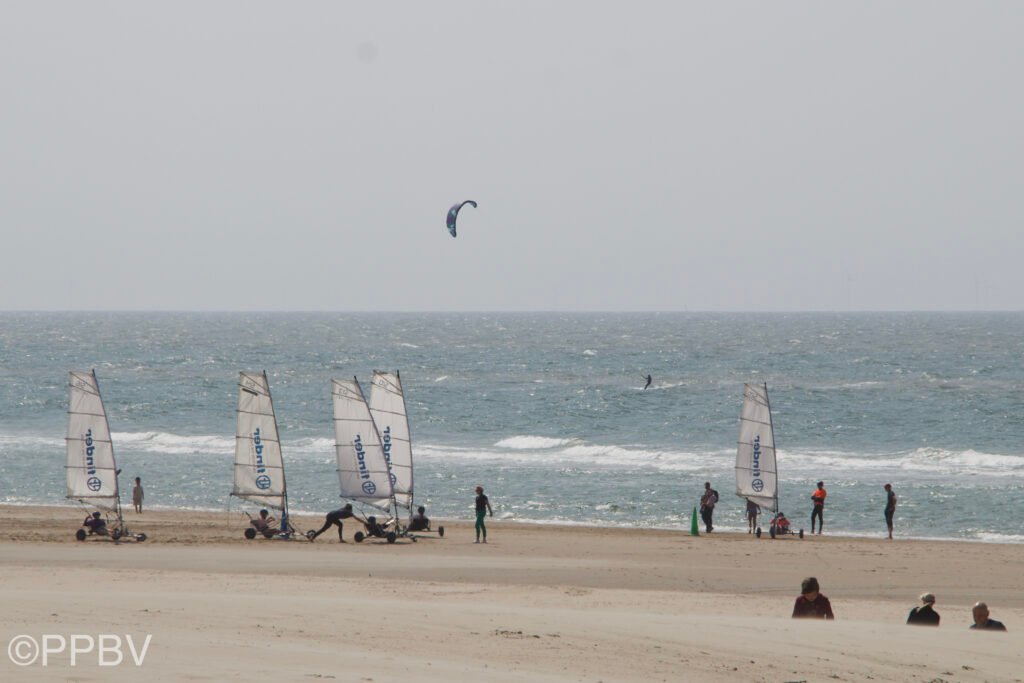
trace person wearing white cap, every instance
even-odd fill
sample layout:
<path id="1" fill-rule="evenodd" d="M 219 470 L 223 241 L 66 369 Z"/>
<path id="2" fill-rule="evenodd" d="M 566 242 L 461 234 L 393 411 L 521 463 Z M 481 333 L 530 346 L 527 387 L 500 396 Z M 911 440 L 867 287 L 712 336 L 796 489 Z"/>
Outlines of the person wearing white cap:
<path id="1" fill-rule="evenodd" d="M 934 611 L 935 596 L 930 593 L 925 593 L 920 596 L 921 605 L 914 607 L 910 612 L 906 623 L 910 625 L 933 626 L 938 627 L 940 623 L 940 615 Z"/>

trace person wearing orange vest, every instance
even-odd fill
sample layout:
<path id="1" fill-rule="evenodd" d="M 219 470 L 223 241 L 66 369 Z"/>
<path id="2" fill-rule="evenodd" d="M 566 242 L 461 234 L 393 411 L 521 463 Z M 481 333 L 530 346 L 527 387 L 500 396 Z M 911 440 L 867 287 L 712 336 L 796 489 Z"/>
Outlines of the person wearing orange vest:
<path id="1" fill-rule="evenodd" d="M 811 497 L 814 504 L 811 518 L 812 524 L 811 533 L 814 534 L 815 524 L 815 518 L 818 522 L 818 534 L 821 534 L 823 527 L 823 512 L 824 504 L 827 494 L 822 481 L 817 482 L 817 488 L 814 492 Z"/>

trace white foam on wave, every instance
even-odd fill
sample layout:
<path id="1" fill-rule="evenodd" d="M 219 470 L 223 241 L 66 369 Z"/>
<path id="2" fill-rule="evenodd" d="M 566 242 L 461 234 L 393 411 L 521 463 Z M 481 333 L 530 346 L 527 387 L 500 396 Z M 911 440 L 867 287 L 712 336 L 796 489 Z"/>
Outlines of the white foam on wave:
<path id="1" fill-rule="evenodd" d="M 964 476 L 979 475 L 995 477 L 1019 476 L 1024 473 L 1024 456 L 986 453 L 969 449 L 961 451 L 953 451 L 937 448 L 920 448 L 907 452 L 864 454 L 834 451 L 808 453 L 783 451 L 778 452 L 779 461 L 791 472 L 795 470 L 834 471 L 843 472 L 846 477 L 851 471 L 884 473 L 882 472 L 904 471 L 918 475 L 953 476 Z"/>
<path id="2" fill-rule="evenodd" d="M 596 352 L 590 349 L 585 349 L 582 353 L 582 355 L 587 356 L 596 356 L 597 354 Z"/>
<path id="3" fill-rule="evenodd" d="M 438 377 L 433 380 L 436 384 L 436 382 L 441 382 L 450 378 L 447 374 L 442 376 Z"/>
<path id="4" fill-rule="evenodd" d="M 39 448 L 48 449 L 64 449 L 66 440 L 62 437 L 54 437 L 30 435 L 22 435 L 0 434 L 0 445 L 7 447 L 23 447 L 31 450 Z"/>
<path id="5" fill-rule="evenodd" d="M 1024 535 L 1016 534 L 1006 534 L 990 532 L 977 532 L 976 539 L 981 542 L 994 543 L 1013 543 L 1015 544 L 1024 543 Z"/>
<path id="6" fill-rule="evenodd" d="M 172 454 L 219 453 L 234 453 L 235 439 L 231 437 L 203 435 L 190 435 L 186 436 L 162 432 L 113 432 L 111 436 L 116 448 L 119 446 L 139 451 Z"/>
<path id="7" fill-rule="evenodd" d="M 406 348 L 416 349 L 420 348 L 419 346 L 411 343 L 407 343 L 403 342 L 404 343 L 399 343 L 399 346 Z"/>
<path id="8" fill-rule="evenodd" d="M 529 448 L 505 449 L 500 450 L 432 445 L 421 445 L 416 448 L 417 457 L 442 461 L 490 462 L 504 464 L 513 463 L 556 468 L 573 467 L 583 469 L 589 468 L 651 469 L 660 471 L 693 472 L 717 469 L 729 464 L 733 450 L 698 453 L 692 452 L 650 450 L 638 448 L 633 449 L 612 445 L 588 444 L 570 439 L 567 444 Z"/>
<path id="9" fill-rule="evenodd" d="M 511 437 L 501 440 L 493 445 L 497 448 L 504 448 L 518 450 L 551 448 L 568 445 L 577 442 L 573 439 L 555 438 L 536 436 L 531 436 L 525 435 Z"/>
<path id="10" fill-rule="evenodd" d="M 233 453 L 235 448 L 235 437 L 219 435 L 180 435 L 162 432 L 113 432 L 112 437 L 116 449 L 129 450 L 137 452 L 182 455 L 204 454 L 229 455 Z M 287 460 L 288 456 L 312 454 L 319 455 L 333 453 L 335 445 L 332 439 L 307 437 L 293 440 L 286 440 L 281 443 Z"/>
<path id="11" fill-rule="evenodd" d="M 674 383 L 655 383 L 647 389 L 648 391 L 657 390 L 663 390 L 675 388 L 685 386 L 685 382 L 676 382 Z"/>
<path id="12" fill-rule="evenodd" d="M 323 454 L 328 452 L 333 454 L 335 449 L 335 444 L 333 439 L 327 438 L 311 438 L 301 438 L 294 441 L 288 441 L 282 442 L 282 448 L 285 452 L 286 456 L 292 452 Z"/>

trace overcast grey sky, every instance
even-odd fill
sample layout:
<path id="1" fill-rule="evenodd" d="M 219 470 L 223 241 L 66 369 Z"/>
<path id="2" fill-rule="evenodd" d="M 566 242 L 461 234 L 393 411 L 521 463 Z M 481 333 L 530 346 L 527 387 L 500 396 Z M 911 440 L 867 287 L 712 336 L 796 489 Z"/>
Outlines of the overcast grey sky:
<path id="1" fill-rule="evenodd" d="M 655 2 L 385 2 L 122 2 L 10 3 L 0 24 L 0 219 L 5 257 L 0 272 L 1 310 L 823 310 L 1020 309 L 1024 284 L 1024 141 L 1024 4 L 1015 2 Z M 450 204 L 475 198 L 479 209 L 466 208 L 454 241 L 443 225 Z"/>

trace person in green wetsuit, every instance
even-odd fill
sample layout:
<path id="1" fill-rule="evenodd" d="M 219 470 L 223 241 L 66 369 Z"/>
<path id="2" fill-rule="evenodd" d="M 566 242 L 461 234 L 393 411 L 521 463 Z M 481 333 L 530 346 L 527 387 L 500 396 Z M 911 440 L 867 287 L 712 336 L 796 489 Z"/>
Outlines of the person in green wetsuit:
<path id="1" fill-rule="evenodd" d="M 475 528 L 476 534 L 476 539 L 474 543 L 481 543 L 481 533 L 483 538 L 482 542 L 487 544 L 487 531 L 484 522 L 485 516 L 489 513 L 493 518 L 493 510 L 490 505 L 488 497 L 483 493 L 484 490 L 482 486 L 477 486 L 475 490 L 477 495 L 475 500 L 476 520 Z"/>

